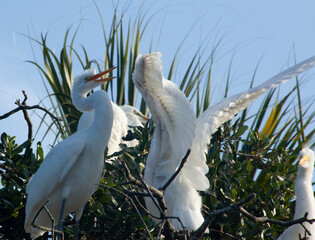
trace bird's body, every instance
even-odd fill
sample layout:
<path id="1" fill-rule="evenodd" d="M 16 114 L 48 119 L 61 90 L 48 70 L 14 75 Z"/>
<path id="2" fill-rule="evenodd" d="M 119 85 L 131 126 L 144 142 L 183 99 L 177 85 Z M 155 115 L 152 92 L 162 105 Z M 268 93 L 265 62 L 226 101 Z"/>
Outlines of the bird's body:
<path id="1" fill-rule="evenodd" d="M 195 114 L 187 98 L 178 88 L 174 83 L 164 79 L 162 72 L 162 66 L 159 53 L 155 53 L 138 58 L 133 78 L 135 84 L 137 88 L 141 93 L 149 108 L 155 123 L 155 128 L 148 157 L 144 174 L 144 179 L 146 183 L 158 188 L 163 186 L 176 170 L 187 150 L 191 147 L 194 135 L 195 123 Z M 209 183 L 204 174 L 207 170 L 207 166 L 204 162 L 199 166 L 198 164 L 190 163 L 191 158 L 189 157 L 183 169 L 166 190 L 164 196 L 168 215 L 179 217 L 188 229 L 195 229 L 204 221 L 201 212 L 201 199 L 195 188 L 195 184 L 191 184 L 190 173 L 196 173 L 195 176 L 199 183 L 198 189 L 203 190 L 209 187 Z M 150 213 L 157 217 L 161 216 L 151 199 L 145 198 L 146 205 Z M 175 228 L 181 229 L 181 225 L 178 221 L 174 220 L 172 222 Z M 188 164 L 193 169 L 188 169 Z"/>
<path id="2" fill-rule="evenodd" d="M 184 166 L 178 175 L 165 191 L 164 196 L 168 215 L 180 218 L 184 226 L 191 230 L 196 230 L 204 221 L 201 211 L 202 201 L 198 191 L 203 191 L 209 188 L 209 181 L 205 175 L 208 171 L 205 155 L 207 151 L 207 145 L 210 143 L 211 135 L 225 122 L 232 119 L 234 115 L 246 108 L 250 103 L 269 89 L 277 86 L 313 66 L 315 62 L 315 57 L 309 59 L 279 74 L 257 87 L 223 100 L 214 106 L 210 107 L 197 119 L 189 101 L 176 85 L 163 77 L 162 63 L 160 53 L 153 53 L 137 58 L 133 79 L 135 85 L 142 95 L 149 108 L 155 123 L 155 129 L 145 169 L 144 176 L 146 183 L 158 188 L 162 187 L 175 171 L 179 165 L 187 150 L 191 148 L 191 152 Z M 150 213 L 159 218 L 159 212 L 151 199 L 146 199 L 146 205 Z M 179 230 L 183 228 L 177 220 L 172 220 L 174 227 Z"/>
<path id="3" fill-rule="evenodd" d="M 121 150 L 120 144 L 122 143 L 127 145 L 127 147 L 133 147 L 138 144 L 138 140 L 134 139 L 130 141 L 125 141 L 121 139 L 127 135 L 128 130 L 133 131 L 133 127 L 143 126 L 146 117 L 137 112 L 139 111 L 132 106 L 128 105 L 117 106 L 116 104 L 111 101 L 112 106 L 113 110 L 113 125 L 111 135 L 108 144 L 108 155 L 112 155 L 112 154 Z M 89 112 L 84 112 L 79 120 L 77 130 L 80 131 L 89 127 L 92 123 L 94 119 L 94 110 Z"/>
<path id="4" fill-rule="evenodd" d="M 107 94 L 103 91 L 97 91 L 86 99 L 86 94 L 95 87 L 99 85 L 102 81 L 86 80 L 94 73 L 90 70 L 77 77 L 74 82 L 72 93 L 72 100 L 77 109 L 81 111 L 89 111 L 94 110 L 97 117 L 89 128 L 77 132 L 55 146 L 47 155 L 40 167 L 31 179 L 26 188 L 28 196 L 26 205 L 25 232 L 31 232 L 31 237 L 35 238 L 43 234 L 44 231 L 33 228 L 31 224 L 34 219 L 35 215 L 48 199 L 47 207 L 54 219 L 62 219 L 70 213 L 74 212 L 77 223 L 81 216 L 85 204 L 97 188 L 102 174 L 104 163 L 104 153 L 111 131 L 113 119 L 113 114 L 111 105 Z M 51 221 L 43 210 L 35 224 L 47 227 L 51 227 Z M 64 211 L 60 210 L 64 204 Z M 103 125 L 106 121 L 106 126 Z"/>
<path id="5" fill-rule="evenodd" d="M 315 204 L 314 193 L 312 185 L 312 180 L 314 168 L 314 153 L 311 149 L 307 148 L 303 148 L 300 154 L 301 159 L 299 163 L 298 171 L 297 176 L 295 183 L 295 189 L 296 201 L 294 219 L 303 218 L 306 212 L 308 213 L 307 218 L 310 219 L 315 219 Z M 299 239 L 300 234 L 301 238 L 305 237 L 310 240 L 315 240 L 315 223 L 311 224 L 306 222 L 302 224 L 311 232 L 311 236 L 307 234 L 305 230 L 300 224 L 296 224 L 290 227 L 282 233 L 278 240 L 292 240 Z"/>

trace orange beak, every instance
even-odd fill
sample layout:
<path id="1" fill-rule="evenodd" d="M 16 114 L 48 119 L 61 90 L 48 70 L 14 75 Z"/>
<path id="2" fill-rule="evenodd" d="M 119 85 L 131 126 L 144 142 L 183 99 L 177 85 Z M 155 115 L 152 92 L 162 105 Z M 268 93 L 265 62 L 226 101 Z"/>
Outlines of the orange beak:
<path id="1" fill-rule="evenodd" d="M 308 161 L 309 161 L 309 156 L 305 156 L 301 158 L 299 162 L 299 165 L 303 165 L 304 164 Z"/>
<path id="2" fill-rule="evenodd" d="M 87 83 L 88 81 L 101 82 L 105 82 L 115 78 L 117 77 L 100 78 L 103 76 L 108 73 L 112 71 L 116 68 L 118 67 L 114 67 L 112 68 L 107 70 L 103 72 L 101 72 L 92 76 L 87 79 Z"/>
<path id="3" fill-rule="evenodd" d="M 150 120 L 150 118 L 144 115 L 142 115 L 142 119 L 143 118 L 148 121 Z"/>
<path id="4" fill-rule="evenodd" d="M 139 116 L 147 121 L 151 120 L 150 119 L 150 118 L 144 115 L 140 112 L 138 113 L 139 112 L 135 112 L 133 113 Z"/>

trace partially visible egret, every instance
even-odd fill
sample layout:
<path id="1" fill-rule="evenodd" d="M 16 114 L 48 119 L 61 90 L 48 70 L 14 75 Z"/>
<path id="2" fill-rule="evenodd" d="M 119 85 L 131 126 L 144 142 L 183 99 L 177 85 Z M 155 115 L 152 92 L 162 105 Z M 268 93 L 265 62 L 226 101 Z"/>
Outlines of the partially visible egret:
<path id="1" fill-rule="evenodd" d="M 312 185 L 312 180 L 314 168 L 314 152 L 310 148 L 306 147 L 299 152 L 300 157 L 298 169 L 297 176 L 295 183 L 295 189 L 296 201 L 294 219 L 298 219 L 304 217 L 305 213 L 308 212 L 307 219 L 315 219 L 315 204 L 314 193 Z M 311 237 L 300 224 L 296 224 L 290 227 L 282 233 L 278 240 L 295 240 L 300 239 L 299 236 L 304 239 L 305 236 L 306 239 L 315 240 L 315 223 L 311 224 L 306 222 L 302 224 L 311 232 Z"/>
<path id="2" fill-rule="evenodd" d="M 55 146 L 47 155 L 45 159 L 37 171 L 27 185 L 26 191 L 28 195 L 25 209 L 26 213 L 25 224 L 25 228 L 26 232 L 31 232 L 31 237 L 36 238 L 45 232 L 35 228 L 31 225 L 35 215 L 48 199 L 47 207 L 54 219 L 58 219 L 57 230 L 62 231 L 62 220 L 70 213 L 75 212 L 75 238 L 77 237 L 79 221 L 81 217 L 84 206 L 94 192 L 97 188 L 100 181 L 103 170 L 104 162 L 104 153 L 111 133 L 113 121 L 113 114 L 112 105 L 106 92 L 104 91 L 97 91 L 86 98 L 87 93 L 104 82 L 114 77 L 99 79 L 104 75 L 114 69 L 113 68 L 99 74 L 95 74 L 95 70 L 87 70 L 75 78 L 74 81 L 71 96 L 74 106 L 81 111 L 95 111 L 95 118 L 92 124 L 89 128 L 77 132 Z M 42 210 L 40 217 L 47 220 L 47 214 Z M 41 224 L 41 219 L 34 224 Z M 50 227 L 51 225 L 44 225 L 44 227 Z"/>
<path id="3" fill-rule="evenodd" d="M 127 147 L 133 147 L 138 144 L 138 140 L 134 139 L 130 141 L 125 141 L 121 139 L 127 135 L 128 130 L 133 131 L 133 128 L 140 126 L 142 127 L 149 118 L 140 113 L 135 107 L 128 105 L 117 106 L 114 102 L 111 101 L 112 106 L 113 110 L 113 125 L 111 135 L 108 144 L 108 155 L 112 155 L 112 154 L 121 150 L 120 144 L 122 143 L 127 145 Z M 89 112 L 84 112 L 81 116 L 79 120 L 77 130 L 79 131 L 89 127 L 93 121 L 94 117 L 94 111 Z"/>
<path id="4" fill-rule="evenodd" d="M 187 98 L 178 88 L 174 83 L 164 78 L 160 52 L 137 57 L 133 80 L 135 85 L 142 95 L 149 108 L 155 123 L 155 128 L 144 174 L 144 178 L 146 183 L 158 188 L 162 187 L 175 171 L 180 163 L 187 150 L 190 148 L 191 152 L 184 166 L 178 175 L 166 190 L 164 194 L 167 211 L 167 216 L 174 216 L 180 218 L 184 226 L 191 230 L 195 230 L 203 223 L 204 219 L 201 213 L 202 201 L 198 191 L 204 191 L 209 188 L 209 181 L 205 175 L 208 171 L 205 154 L 212 135 L 223 123 L 233 118 L 235 114 L 245 109 L 250 103 L 269 89 L 274 88 L 313 66 L 315 63 L 315 56 L 278 74 L 259 86 L 248 90 L 223 100 L 217 104 L 209 108 L 197 119 L 195 119 L 195 114 Z M 147 198 L 145 201 L 149 212 L 159 218 L 159 212 L 152 200 Z M 177 220 L 172 220 L 174 227 L 179 230 L 183 228 Z"/>

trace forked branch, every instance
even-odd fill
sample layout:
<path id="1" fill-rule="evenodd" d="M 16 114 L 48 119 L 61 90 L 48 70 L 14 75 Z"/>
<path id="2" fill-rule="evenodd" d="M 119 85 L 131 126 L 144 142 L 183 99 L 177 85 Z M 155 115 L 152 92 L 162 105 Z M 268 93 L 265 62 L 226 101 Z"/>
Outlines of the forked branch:
<path id="1" fill-rule="evenodd" d="M 50 112 L 46 109 L 42 107 L 39 105 L 28 106 L 26 103 L 27 98 L 28 98 L 24 90 L 22 90 L 23 96 L 24 94 L 24 99 L 22 102 L 18 99 L 15 103 L 18 107 L 2 115 L 0 115 L 0 120 L 4 119 L 18 112 L 19 111 L 23 111 L 24 117 L 27 122 L 29 128 L 28 135 L 28 140 L 29 138 L 31 144 L 32 140 L 32 124 L 26 110 L 38 109 L 45 112 L 47 114 L 57 123 L 59 130 L 62 135 L 64 135 L 64 131 L 62 127 L 61 120 L 61 119 L 55 116 Z"/>

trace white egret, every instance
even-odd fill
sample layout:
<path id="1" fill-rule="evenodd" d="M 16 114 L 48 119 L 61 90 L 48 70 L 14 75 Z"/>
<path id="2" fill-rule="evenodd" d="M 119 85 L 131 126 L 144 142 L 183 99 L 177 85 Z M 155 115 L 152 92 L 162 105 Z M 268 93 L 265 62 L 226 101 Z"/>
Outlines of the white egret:
<path id="1" fill-rule="evenodd" d="M 26 213 L 25 224 L 25 228 L 26 232 L 31 232 L 31 237 L 35 238 L 43 234 L 45 231 L 34 228 L 32 225 L 35 215 L 48 199 L 47 208 L 55 219 L 59 218 L 57 229 L 62 231 L 62 220 L 70 213 L 75 212 L 75 238 L 77 235 L 78 227 L 84 206 L 94 192 L 97 188 L 100 181 L 103 170 L 104 162 L 104 152 L 111 133 L 113 121 L 113 112 L 111 103 L 107 94 L 105 91 L 97 91 L 86 98 L 87 93 L 104 82 L 113 78 L 109 78 L 99 79 L 104 75 L 114 69 L 113 68 L 99 74 L 95 74 L 95 70 L 87 70 L 82 74 L 76 77 L 74 80 L 71 96 L 74 106 L 81 111 L 90 111 L 94 109 L 96 117 L 90 127 L 82 131 L 78 131 L 66 139 L 55 146 L 47 155 L 45 159 L 37 171 L 27 185 L 26 191 L 28 195 L 25 209 Z M 42 210 L 38 220 L 34 223 L 46 227 L 51 227 L 51 222 L 46 213 Z"/>
<path id="2" fill-rule="evenodd" d="M 246 108 L 250 103 L 269 89 L 277 86 L 311 67 L 315 64 L 315 56 L 282 72 L 257 87 L 248 90 L 223 100 L 217 104 L 209 108 L 197 119 L 189 101 L 173 82 L 167 80 L 163 76 L 161 57 L 161 53 L 152 53 L 137 58 L 133 79 L 135 85 L 142 95 L 148 106 L 155 124 L 155 128 L 145 169 L 144 176 L 146 183 L 158 188 L 163 186 L 177 168 L 186 152 L 190 148 L 191 152 L 184 166 L 178 175 L 166 190 L 164 194 L 167 211 L 167 215 L 180 218 L 185 227 L 191 230 L 195 230 L 203 223 L 204 219 L 201 213 L 201 209 L 202 201 L 198 191 L 203 191 L 209 188 L 209 181 L 205 175 L 208 171 L 205 154 L 212 135 L 223 123 L 233 118 L 235 114 Z M 146 205 L 150 213 L 159 217 L 159 212 L 151 199 L 145 199 Z M 180 223 L 176 220 L 171 220 L 176 229 L 182 229 Z"/>
<path id="3" fill-rule="evenodd" d="M 298 219 L 304 217 L 305 213 L 308 212 L 307 219 L 315 219 L 315 204 L 314 193 L 312 185 L 312 180 L 314 168 L 314 152 L 309 148 L 305 147 L 299 153 L 300 157 L 298 169 L 297 176 L 295 183 L 295 189 L 296 201 L 294 219 Z M 299 236 L 304 239 L 305 236 L 306 239 L 315 240 L 315 223 L 311 224 L 306 222 L 302 224 L 311 232 L 311 237 L 300 224 L 296 224 L 291 226 L 286 230 L 282 234 L 277 240 L 293 240 L 300 239 Z"/>
<path id="4" fill-rule="evenodd" d="M 127 147 L 133 147 L 138 144 L 138 140 L 134 139 L 130 141 L 125 141 L 121 139 L 127 135 L 128 130 L 133 131 L 133 128 L 139 126 L 143 127 L 143 124 L 149 119 L 138 111 L 135 107 L 128 105 L 117 106 L 116 104 L 111 101 L 112 106 L 113 110 L 113 125 L 111 135 L 108 144 L 108 155 L 112 155 L 112 154 L 121 150 L 119 144 L 123 143 L 127 145 Z M 94 117 L 94 110 L 89 112 L 84 112 L 81 116 L 79 120 L 77 130 L 79 131 L 89 127 L 93 121 Z"/>

